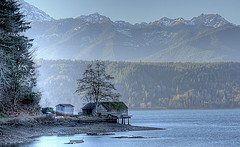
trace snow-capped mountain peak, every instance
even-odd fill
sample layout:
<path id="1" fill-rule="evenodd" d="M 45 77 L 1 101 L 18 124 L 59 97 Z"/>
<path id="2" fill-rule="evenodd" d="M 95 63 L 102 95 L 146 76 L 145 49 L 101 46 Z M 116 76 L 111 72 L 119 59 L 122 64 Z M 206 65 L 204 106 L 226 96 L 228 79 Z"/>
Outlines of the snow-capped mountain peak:
<path id="1" fill-rule="evenodd" d="M 25 20 L 29 22 L 38 21 L 48 21 L 55 20 L 43 11 L 32 5 L 31 5 L 23 0 L 19 0 L 19 3 L 23 5 L 21 5 L 21 10 L 19 11 L 23 12 L 23 13 L 25 16 Z"/>
<path id="2" fill-rule="evenodd" d="M 223 25 L 229 23 L 228 21 L 223 18 L 223 17 L 218 14 L 201 14 L 200 16 L 192 18 L 190 22 L 193 24 L 202 24 L 206 26 L 210 26 L 215 27 L 215 28 Z"/>
<path id="3" fill-rule="evenodd" d="M 127 22 L 123 21 L 115 21 L 114 24 L 114 26 L 119 27 L 124 27 L 128 28 L 133 26 L 133 25 Z"/>
<path id="4" fill-rule="evenodd" d="M 99 14 L 100 13 L 92 13 L 94 14 L 86 15 L 82 15 L 76 18 L 83 20 L 82 21 L 93 23 L 107 21 L 111 22 L 111 20 L 109 18 Z"/>
<path id="5" fill-rule="evenodd" d="M 151 24 L 163 26 L 171 26 L 183 23 L 183 24 L 187 24 L 187 21 L 181 17 L 175 19 L 171 19 L 166 17 L 164 17 L 159 20 L 152 23 Z"/>
<path id="6" fill-rule="evenodd" d="M 168 26 L 170 23 L 171 25 L 172 19 L 166 18 L 168 17 L 164 17 L 162 18 L 157 22 L 160 23 L 163 25 Z"/>
<path id="7" fill-rule="evenodd" d="M 159 20 L 152 23 L 150 23 L 154 25 L 165 26 L 173 26 L 179 24 L 196 25 L 202 25 L 207 26 L 214 27 L 216 28 L 228 23 L 230 23 L 221 16 L 217 14 L 201 14 L 200 16 L 192 18 L 191 20 L 186 20 L 182 18 L 170 19 L 166 17 L 164 17 Z"/>
<path id="8" fill-rule="evenodd" d="M 148 25 L 166 26 L 164 27 L 172 26 L 180 24 L 193 25 L 202 25 L 216 28 L 229 23 L 228 21 L 221 16 L 217 14 L 201 14 L 200 16 L 192 18 L 191 20 L 186 20 L 180 17 L 175 19 L 171 19 L 166 17 L 161 18 L 161 19 L 154 22 L 148 23 L 135 24 L 133 25 L 127 22 L 123 21 L 114 21 L 116 22 L 111 21 L 108 17 L 101 15 L 98 13 L 92 13 L 94 14 L 86 15 L 81 15 L 75 19 L 79 19 L 88 23 L 92 23 L 107 22 L 115 26 L 116 27 L 125 28 L 129 28 L 134 26 L 139 28 L 145 27 Z M 32 5 L 31 5 L 23 0 L 19 0 L 19 3 L 23 5 L 21 5 L 21 9 L 20 11 L 25 15 L 25 20 L 30 22 L 39 21 L 50 21 L 55 20 L 43 11 Z"/>
<path id="9" fill-rule="evenodd" d="M 184 19 L 181 17 L 174 19 L 171 23 L 171 25 L 180 24 L 187 24 L 188 22 Z"/>

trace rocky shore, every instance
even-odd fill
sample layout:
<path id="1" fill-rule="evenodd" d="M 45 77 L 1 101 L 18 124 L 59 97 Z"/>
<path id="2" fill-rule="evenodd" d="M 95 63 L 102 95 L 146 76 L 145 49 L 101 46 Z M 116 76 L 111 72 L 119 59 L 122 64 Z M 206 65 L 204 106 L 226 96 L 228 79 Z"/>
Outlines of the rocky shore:
<path id="1" fill-rule="evenodd" d="M 88 117 L 83 117 L 75 118 L 77 117 L 61 118 L 57 119 L 53 117 L 49 116 L 36 117 L 20 118 L 15 118 L 4 120 L 0 120 L 0 145 L 6 144 L 21 143 L 31 142 L 35 140 L 35 138 L 40 136 L 67 135 L 81 134 L 91 132 L 112 132 L 131 131 L 154 130 L 165 130 L 162 128 L 143 127 L 111 123 L 107 122 L 100 118 Z"/>

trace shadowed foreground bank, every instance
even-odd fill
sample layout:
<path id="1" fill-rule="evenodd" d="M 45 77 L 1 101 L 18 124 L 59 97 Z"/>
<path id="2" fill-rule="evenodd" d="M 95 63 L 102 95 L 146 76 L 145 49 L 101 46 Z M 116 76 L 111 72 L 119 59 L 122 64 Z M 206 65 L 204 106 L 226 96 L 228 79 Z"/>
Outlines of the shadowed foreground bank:
<path id="1" fill-rule="evenodd" d="M 86 117 L 76 118 L 65 118 L 55 119 L 49 116 L 44 117 L 33 117 L 22 119 L 18 118 L 14 118 L 6 120 L 0 120 L 0 145 L 4 144 L 23 143 L 35 141 L 35 137 L 44 136 L 50 136 L 57 135 L 55 136 L 64 135 L 69 135 L 80 134 L 90 132 L 112 132 L 131 131 L 154 130 L 165 130 L 162 128 L 143 127 L 135 126 L 118 124 L 114 123 L 110 123 L 102 121 L 101 118 Z"/>

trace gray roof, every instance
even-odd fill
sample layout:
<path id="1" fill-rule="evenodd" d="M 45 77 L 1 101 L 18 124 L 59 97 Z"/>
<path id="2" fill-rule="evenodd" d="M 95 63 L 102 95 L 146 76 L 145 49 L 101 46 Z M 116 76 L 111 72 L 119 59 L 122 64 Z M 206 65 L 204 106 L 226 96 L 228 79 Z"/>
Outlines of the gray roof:
<path id="1" fill-rule="evenodd" d="M 88 109 L 93 110 L 95 107 L 95 103 L 89 103 L 87 104 L 81 109 L 86 110 Z"/>
<path id="2" fill-rule="evenodd" d="M 60 104 L 56 105 L 56 108 L 58 106 L 69 107 L 75 107 L 73 105 L 69 104 Z"/>

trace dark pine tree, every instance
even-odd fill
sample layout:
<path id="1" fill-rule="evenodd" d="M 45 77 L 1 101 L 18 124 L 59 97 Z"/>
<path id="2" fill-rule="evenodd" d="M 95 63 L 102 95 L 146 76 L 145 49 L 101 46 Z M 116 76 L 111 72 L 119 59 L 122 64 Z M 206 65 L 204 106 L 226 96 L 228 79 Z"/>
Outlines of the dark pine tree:
<path id="1" fill-rule="evenodd" d="M 0 62 L 1 77 L 0 81 L 1 91 L 1 103 L 5 105 L 4 111 L 13 110 L 15 111 L 26 106 L 26 109 L 35 111 L 35 109 L 29 109 L 29 106 L 36 108 L 39 108 L 38 103 L 40 99 L 40 93 L 36 89 L 37 80 L 36 73 L 36 66 L 33 60 L 33 52 L 31 49 L 32 45 L 31 42 L 32 40 L 22 34 L 30 28 L 29 23 L 24 21 L 24 15 L 20 11 L 20 5 L 17 1 L 13 0 L 1 0 L 0 3 L 0 51 L 1 55 Z"/>

